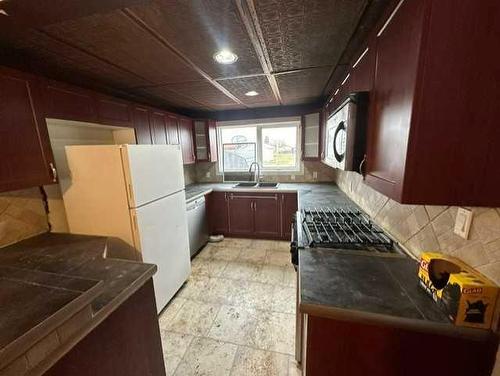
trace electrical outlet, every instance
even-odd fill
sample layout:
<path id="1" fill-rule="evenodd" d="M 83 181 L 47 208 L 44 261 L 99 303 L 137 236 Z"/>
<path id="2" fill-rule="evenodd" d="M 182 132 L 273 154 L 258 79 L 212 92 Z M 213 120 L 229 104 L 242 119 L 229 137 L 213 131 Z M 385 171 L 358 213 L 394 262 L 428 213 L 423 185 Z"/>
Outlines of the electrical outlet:
<path id="1" fill-rule="evenodd" d="M 211 173 L 209 172 L 206 173 L 206 178 L 210 178 L 211 177 Z"/>
<path id="2" fill-rule="evenodd" d="M 473 211 L 462 208 L 459 208 L 457 213 L 454 230 L 455 233 L 465 239 L 468 239 L 470 229 L 472 221 L 473 215 Z"/>
<path id="3" fill-rule="evenodd" d="M 316 180 L 318 179 L 318 172 L 317 171 L 313 171 L 313 179 Z"/>
<path id="4" fill-rule="evenodd" d="M 290 179 L 294 181 L 296 177 L 294 176 L 296 175 L 292 175 L 291 174 Z"/>

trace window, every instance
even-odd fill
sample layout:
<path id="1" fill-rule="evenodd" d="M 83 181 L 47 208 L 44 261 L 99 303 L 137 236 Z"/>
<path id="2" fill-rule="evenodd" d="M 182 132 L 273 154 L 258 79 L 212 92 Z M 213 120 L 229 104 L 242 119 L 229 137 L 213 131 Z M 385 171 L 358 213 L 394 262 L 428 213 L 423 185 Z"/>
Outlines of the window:
<path id="1" fill-rule="evenodd" d="M 219 170 L 227 172 L 247 172 L 252 162 L 257 162 L 260 164 L 262 171 L 300 171 L 299 145 L 300 147 L 299 139 L 300 121 L 295 122 L 264 124 L 255 124 L 239 126 L 222 126 L 218 128 L 219 136 Z"/>

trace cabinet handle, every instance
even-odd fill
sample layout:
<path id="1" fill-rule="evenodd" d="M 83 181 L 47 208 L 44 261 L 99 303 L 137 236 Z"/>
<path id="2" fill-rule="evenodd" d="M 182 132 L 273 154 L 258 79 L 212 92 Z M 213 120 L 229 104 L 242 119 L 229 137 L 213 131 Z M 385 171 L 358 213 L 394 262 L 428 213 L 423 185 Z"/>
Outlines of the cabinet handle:
<path id="1" fill-rule="evenodd" d="M 52 180 L 53 182 L 57 182 L 57 171 L 54 164 L 51 161 L 49 164 L 51 170 L 52 176 Z"/>
<path id="2" fill-rule="evenodd" d="M 360 162 L 359 169 L 359 173 L 363 176 L 365 175 L 363 171 L 364 163 L 365 165 L 367 157 L 365 153 L 363 160 Z"/>

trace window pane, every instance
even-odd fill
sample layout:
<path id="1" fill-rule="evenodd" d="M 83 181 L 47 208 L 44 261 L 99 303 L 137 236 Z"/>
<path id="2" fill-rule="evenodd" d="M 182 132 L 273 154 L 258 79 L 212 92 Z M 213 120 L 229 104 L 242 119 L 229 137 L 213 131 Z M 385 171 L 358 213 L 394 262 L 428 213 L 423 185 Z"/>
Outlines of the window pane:
<path id="1" fill-rule="evenodd" d="M 256 144 L 254 143 L 236 144 L 223 144 L 223 164 L 224 172 L 232 171 L 231 172 L 237 171 L 248 172 L 249 168 L 252 163 L 256 161 Z"/>
<path id="2" fill-rule="evenodd" d="M 295 125 L 290 127 L 266 128 L 262 128 L 262 152 L 263 166 L 266 168 L 274 168 L 279 169 L 295 167 L 297 160 L 297 129 Z"/>
<path id="3" fill-rule="evenodd" d="M 222 144 L 229 143 L 236 143 L 257 142 L 257 134 L 256 127 L 240 127 L 238 128 L 221 128 L 221 140 Z"/>

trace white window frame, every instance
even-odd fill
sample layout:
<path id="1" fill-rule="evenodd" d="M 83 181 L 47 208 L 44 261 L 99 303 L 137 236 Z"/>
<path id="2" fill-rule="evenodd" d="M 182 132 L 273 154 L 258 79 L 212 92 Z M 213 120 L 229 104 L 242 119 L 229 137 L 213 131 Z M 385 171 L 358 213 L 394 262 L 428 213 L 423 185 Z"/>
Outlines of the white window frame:
<path id="1" fill-rule="evenodd" d="M 257 128 L 256 148 L 257 146 L 257 161 L 261 168 L 261 173 L 264 175 L 269 174 L 267 175 L 278 173 L 297 173 L 302 171 L 302 153 L 301 124 L 300 120 L 290 120 L 278 122 L 268 122 L 260 123 L 257 121 L 243 124 L 227 125 L 218 125 L 217 127 L 218 157 L 217 170 L 219 174 L 222 174 L 222 134 L 221 136 L 222 129 L 234 128 L 253 127 Z M 262 139 L 262 129 L 269 128 L 291 127 L 292 126 L 296 127 L 296 137 L 297 142 L 296 149 L 296 161 L 295 166 L 291 167 L 271 168 L 265 168 L 263 164 Z"/>

